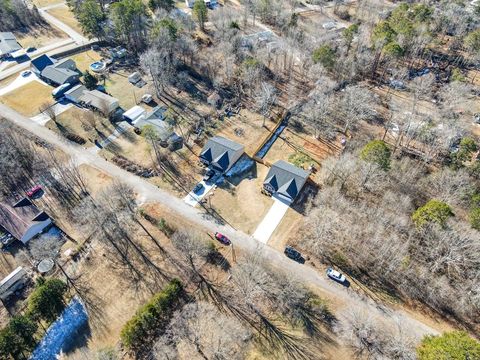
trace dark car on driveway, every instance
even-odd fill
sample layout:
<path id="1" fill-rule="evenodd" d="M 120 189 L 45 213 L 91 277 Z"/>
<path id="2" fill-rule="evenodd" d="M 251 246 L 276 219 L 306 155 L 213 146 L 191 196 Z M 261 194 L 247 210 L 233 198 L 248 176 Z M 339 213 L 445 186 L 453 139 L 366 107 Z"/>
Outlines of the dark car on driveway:
<path id="1" fill-rule="evenodd" d="M 203 184 L 199 183 L 193 188 L 193 193 L 197 194 L 200 193 L 203 188 Z"/>
<path id="2" fill-rule="evenodd" d="M 295 261 L 303 264 L 305 261 L 306 260 L 302 257 L 301 253 L 294 249 L 293 247 L 287 246 L 284 251 L 284 254 L 289 258 Z"/>
<path id="3" fill-rule="evenodd" d="M 226 245 L 230 245 L 231 243 L 230 239 L 228 238 L 224 235 L 218 232 L 215 233 L 215 238 L 223 244 Z"/>

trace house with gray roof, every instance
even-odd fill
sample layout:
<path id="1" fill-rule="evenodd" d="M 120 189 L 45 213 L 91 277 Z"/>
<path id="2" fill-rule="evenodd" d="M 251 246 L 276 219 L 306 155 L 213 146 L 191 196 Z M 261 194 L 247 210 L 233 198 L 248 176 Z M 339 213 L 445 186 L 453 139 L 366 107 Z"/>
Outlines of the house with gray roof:
<path id="1" fill-rule="evenodd" d="M 218 136 L 214 137 L 210 138 L 200 153 L 199 158 L 201 162 L 215 170 L 223 172 L 227 172 L 244 153 L 244 146 L 228 139 Z"/>
<path id="2" fill-rule="evenodd" d="M 45 212 L 40 210 L 27 198 L 24 198 L 12 205 L 6 202 L 0 202 L 0 229 L 5 231 L 12 235 L 16 239 L 25 244 L 30 240 L 45 230 L 52 222 L 49 216 Z"/>
<path id="3" fill-rule="evenodd" d="M 17 41 L 16 38 L 12 32 L 0 32 L 0 58 L 6 57 L 15 52 L 23 48 L 21 46 Z"/>
<path id="4" fill-rule="evenodd" d="M 300 192 L 309 176 L 309 172 L 299 168 L 283 160 L 279 160 L 272 165 L 263 184 L 264 189 L 269 193 L 276 196 L 281 199 L 290 202 L 292 202 Z"/>
<path id="5" fill-rule="evenodd" d="M 41 56 L 31 61 L 31 68 L 33 72 L 43 80 L 48 83 L 55 86 L 59 86 L 67 83 L 74 84 L 78 82 L 80 74 L 73 59 L 67 59 L 57 60 L 47 55 L 41 55 Z"/>
<path id="6" fill-rule="evenodd" d="M 157 106 L 146 114 L 139 117 L 133 122 L 133 125 L 138 128 L 141 129 L 146 126 L 150 126 L 154 130 L 158 137 L 162 147 L 168 147 L 171 151 L 179 149 L 183 146 L 183 138 L 174 132 L 173 128 L 165 120 L 165 113 L 167 108 L 163 106 Z"/>
<path id="7" fill-rule="evenodd" d="M 75 86 L 66 91 L 64 95 L 66 99 L 76 104 L 80 104 L 80 100 L 84 93 L 85 92 L 89 90 L 82 84 L 79 84 Z"/>
<path id="8" fill-rule="evenodd" d="M 88 90 L 83 92 L 79 99 L 80 100 L 80 104 L 91 108 L 97 110 L 106 115 L 108 115 L 115 111 L 119 106 L 119 100 L 105 93 L 98 90 Z"/>

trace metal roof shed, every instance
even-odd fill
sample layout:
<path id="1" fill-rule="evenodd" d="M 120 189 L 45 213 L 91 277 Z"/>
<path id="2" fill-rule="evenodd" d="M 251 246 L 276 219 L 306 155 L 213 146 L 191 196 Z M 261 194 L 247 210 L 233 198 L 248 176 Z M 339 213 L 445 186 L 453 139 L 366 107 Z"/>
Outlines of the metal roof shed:
<path id="1" fill-rule="evenodd" d="M 139 106 L 135 106 L 127 110 L 123 115 L 124 119 L 133 123 L 134 123 L 141 118 L 146 114 L 146 110 L 143 108 Z"/>

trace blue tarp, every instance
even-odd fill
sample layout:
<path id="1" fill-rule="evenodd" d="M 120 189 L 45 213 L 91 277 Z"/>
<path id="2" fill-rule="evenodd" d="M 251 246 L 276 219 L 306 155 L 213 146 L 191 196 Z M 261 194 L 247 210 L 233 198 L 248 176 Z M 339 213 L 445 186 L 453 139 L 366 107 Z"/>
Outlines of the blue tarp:
<path id="1" fill-rule="evenodd" d="M 45 335 L 31 356 L 29 360 L 55 360 L 60 352 L 69 348 L 76 340 L 77 334 L 87 326 L 88 322 L 88 316 L 85 307 L 79 298 L 75 297 L 65 309 L 57 320 L 50 326 Z"/>

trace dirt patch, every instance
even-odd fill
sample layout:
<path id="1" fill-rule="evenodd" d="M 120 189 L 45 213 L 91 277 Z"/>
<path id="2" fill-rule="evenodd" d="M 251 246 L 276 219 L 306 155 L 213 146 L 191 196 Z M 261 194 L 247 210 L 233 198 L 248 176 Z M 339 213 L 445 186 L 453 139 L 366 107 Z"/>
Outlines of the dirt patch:
<path id="1" fill-rule="evenodd" d="M 225 117 L 223 121 L 220 125 L 220 128 L 216 135 L 222 136 L 239 143 L 245 146 L 245 152 L 251 156 L 253 156 L 255 152 L 262 142 L 269 134 L 269 130 L 262 126 L 263 120 L 261 116 L 243 108 L 238 115 L 229 118 Z M 270 122 L 267 122 L 267 126 L 273 128 L 274 124 Z"/>
<path id="2" fill-rule="evenodd" d="M 211 205 L 224 219 L 234 227 L 251 235 L 266 214 L 273 203 L 272 199 L 260 193 L 262 185 L 268 171 L 267 167 L 258 163 L 251 179 L 244 177 L 241 181 L 216 188 L 211 199 Z"/>
<path id="3" fill-rule="evenodd" d="M 52 100 L 51 91 L 52 93 L 52 88 L 37 81 L 33 81 L 21 87 L 0 97 L 0 102 L 10 107 L 23 115 L 30 117 L 40 112 L 39 109 L 43 104 Z"/>

